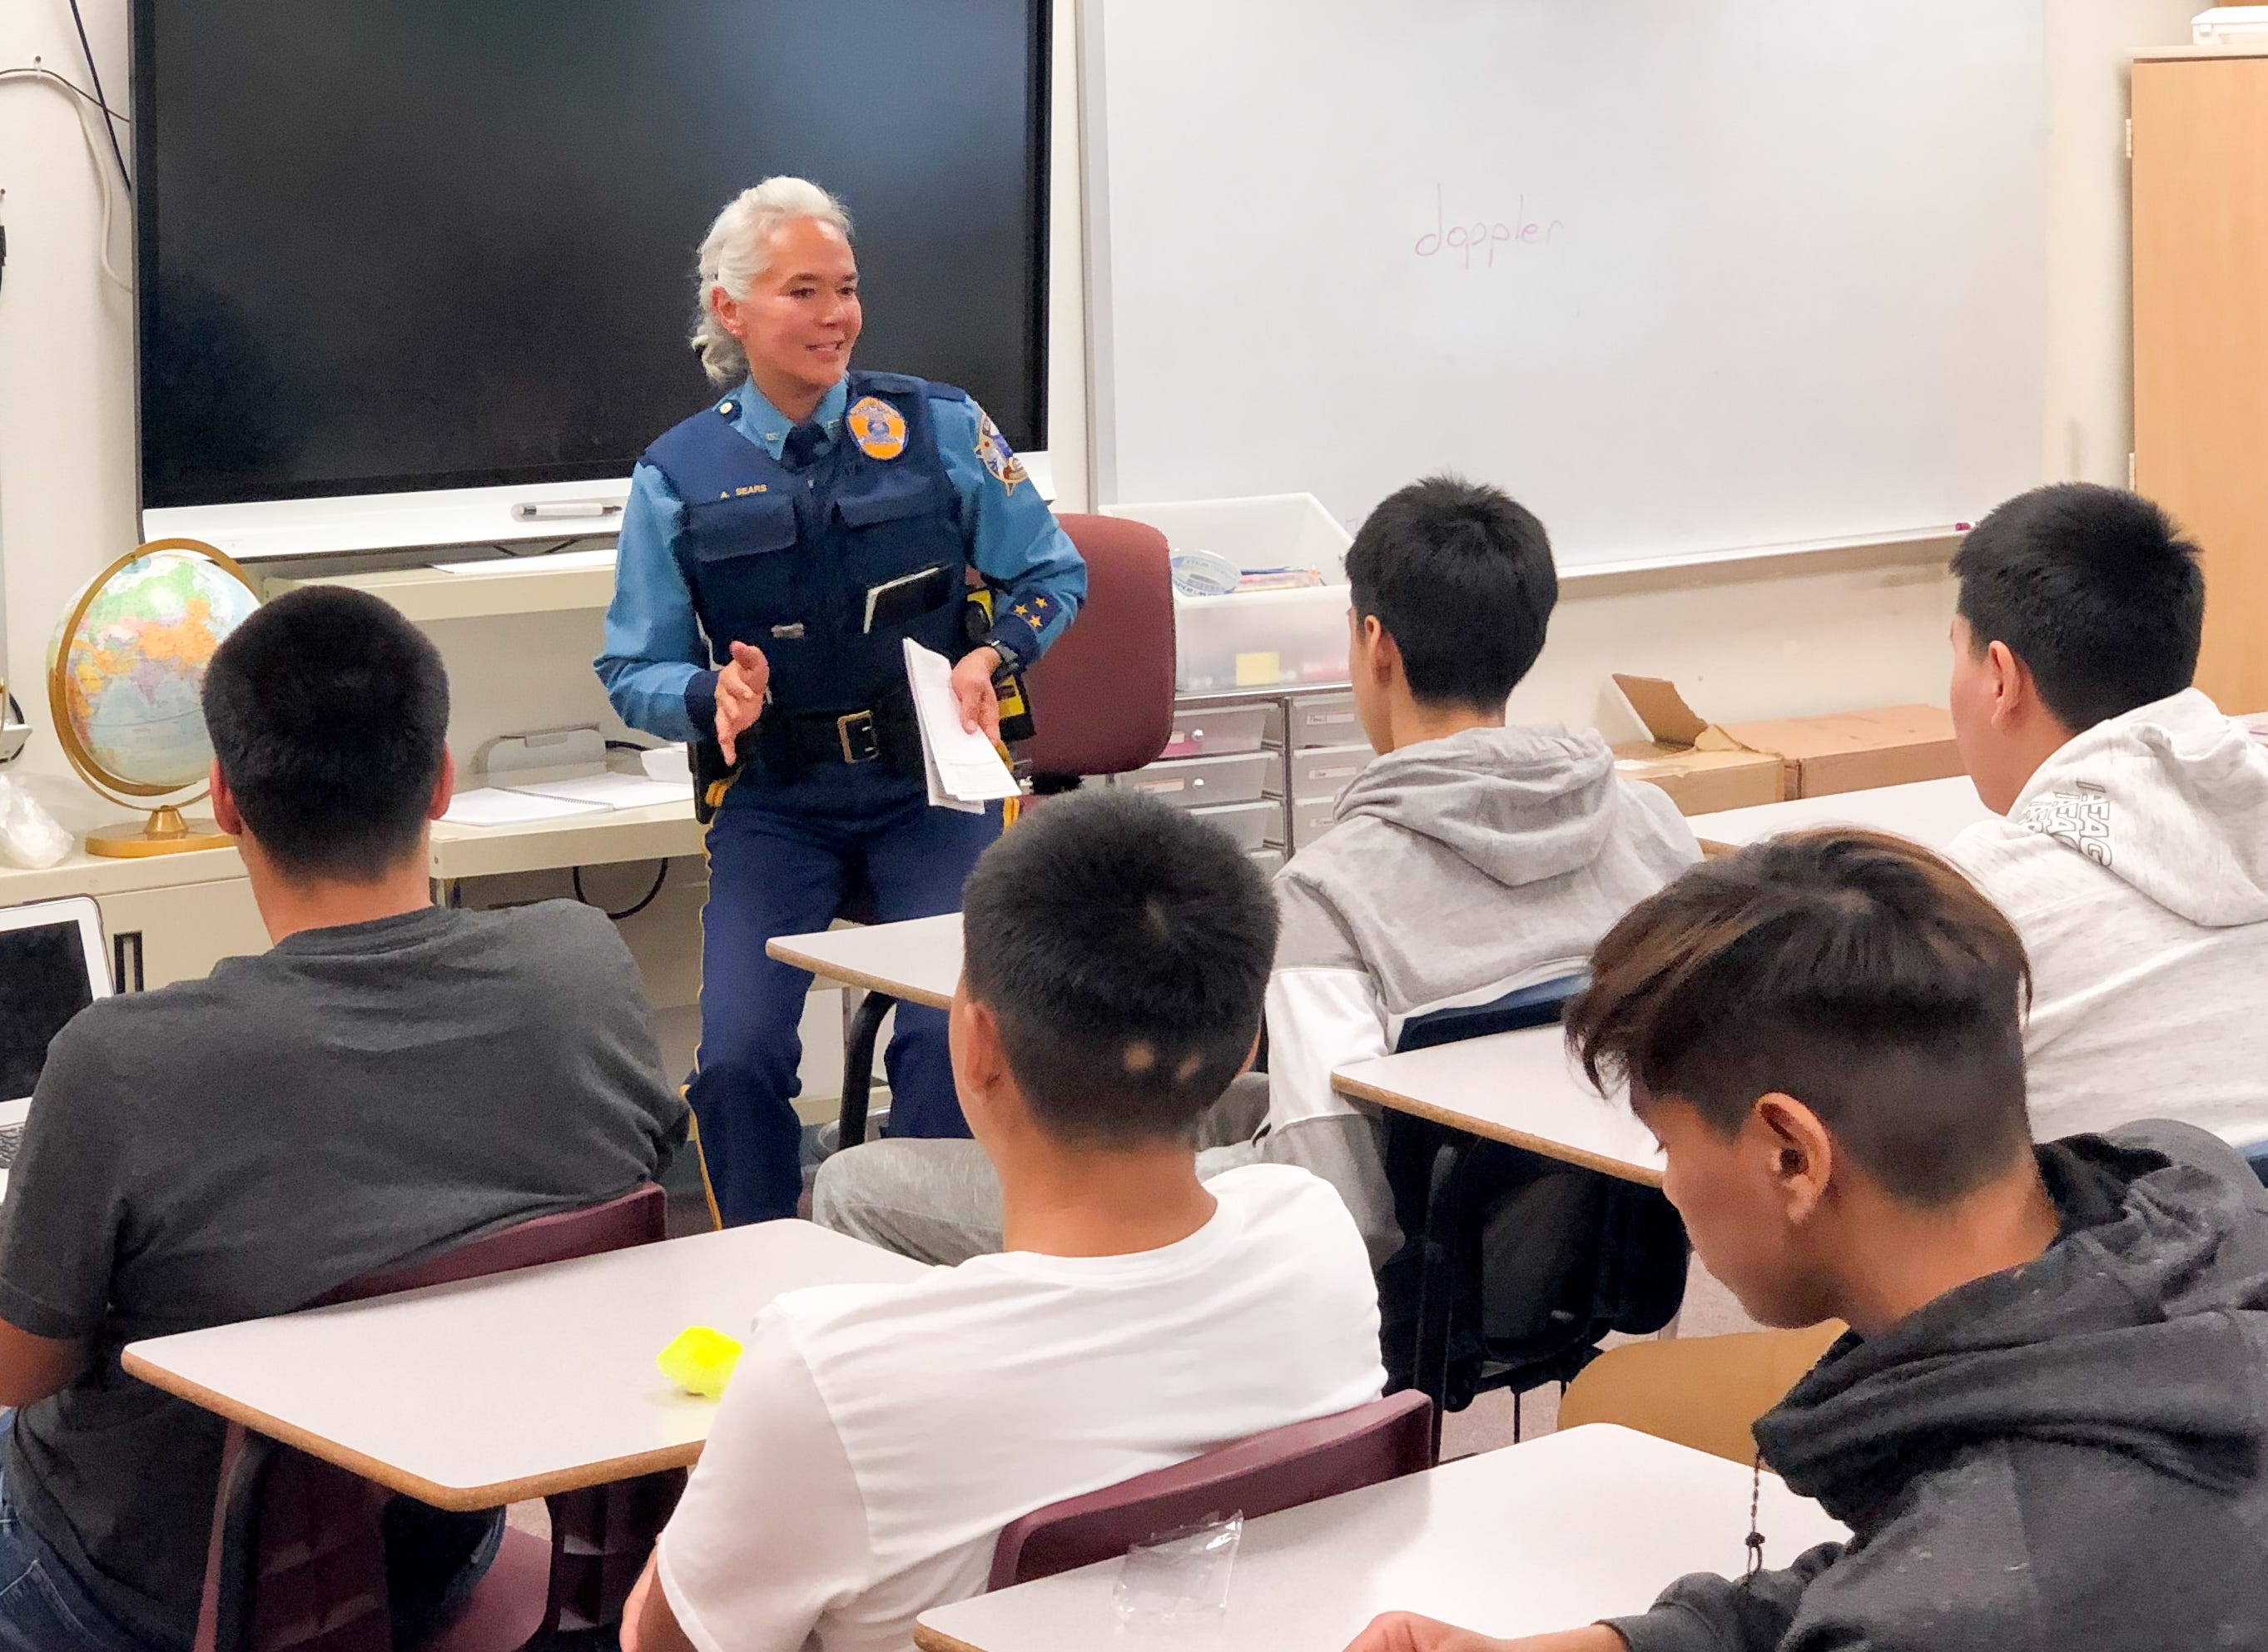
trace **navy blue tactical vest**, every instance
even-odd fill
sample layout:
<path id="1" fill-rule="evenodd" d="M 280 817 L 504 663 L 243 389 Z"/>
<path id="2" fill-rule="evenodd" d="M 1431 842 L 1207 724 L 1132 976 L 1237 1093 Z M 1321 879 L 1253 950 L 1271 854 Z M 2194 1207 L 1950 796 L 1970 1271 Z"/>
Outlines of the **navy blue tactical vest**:
<path id="1" fill-rule="evenodd" d="M 968 553 L 959 498 L 938 449 L 931 401 L 966 401 L 965 392 L 906 375 L 850 372 L 845 420 L 827 455 L 792 471 L 733 426 L 741 407 L 737 395 L 685 420 L 658 437 L 643 456 L 666 477 L 685 508 L 674 552 L 717 663 L 725 661 L 733 639 L 755 645 L 768 656 L 773 706 L 788 713 L 839 712 L 873 705 L 904 683 L 902 637 L 956 660 L 969 648 L 961 625 Z M 895 624 L 868 621 L 870 591 L 934 567 L 935 605 Z"/>

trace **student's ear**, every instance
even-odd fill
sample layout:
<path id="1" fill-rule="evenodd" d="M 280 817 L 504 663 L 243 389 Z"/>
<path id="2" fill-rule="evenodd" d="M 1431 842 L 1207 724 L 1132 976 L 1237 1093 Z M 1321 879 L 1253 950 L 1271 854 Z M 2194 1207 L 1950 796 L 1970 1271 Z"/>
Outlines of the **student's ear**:
<path id="1" fill-rule="evenodd" d="M 1384 688 L 1402 675 L 1403 665 L 1398 646 L 1391 634 L 1385 631 L 1377 616 L 1365 616 L 1361 621 L 1364 665 L 1374 684 Z"/>
<path id="2" fill-rule="evenodd" d="M 1995 640 L 1987 645 L 1982 662 L 1982 673 L 1990 691 L 1989 704 L 1992 726 L 1999 733 L 2007 734 L 2021 725 L 2039 706 L 2037 690 L 2030 670 L 2002 641 Z"/>
<path id="3" fill-rule="evenodd" d="M 210 797 L 217 827 L 224 833 L 233 838 L 243 835 L 242 818 L 217 757 L 210 764 L 209 778 Z"/>
<path id="4" fill-rule="evenodd" d="M 963 1109 L 973 1119 L 988 1118 L 995 1098 L 1001 1091 L 1008 1070 L 997 1014 L 990 1007 L 969 996 L 964 982 L 957 990 L 948 1013 L 948 1038 L 953 1070 Z"/>
<path id="5" fill-rule="evenodd" d="M 1252 1041 L 1235 1076 L 1241 1077 L 1250 1072 L 1258 1056 L 1265 1034 L 1264 1019 L 1261 1027 L 1256 1029 Z"/>
<path id="6" fill-rule="evenodd" d="M 430 821 L 438 821 L 449 808 L 454 791 L 454 768 L 453 753 L 445 746 L 433 795 L 429 804 L 427 817 Z"/>
<path id="7" fill-rule="evenodd" d="M 1805 1227 L 1815 1215 L 1824 1198 L 1835 1169 L 1833 1140 L 1815 1112 L 1794 1096 L 1771 1092 L 1755 1103 L 1751 1120 L 1762 1137 L 1762 1147 L 1770 1155 L 1768 1176 L 1782 1215 L 1791 1228 Z"/>

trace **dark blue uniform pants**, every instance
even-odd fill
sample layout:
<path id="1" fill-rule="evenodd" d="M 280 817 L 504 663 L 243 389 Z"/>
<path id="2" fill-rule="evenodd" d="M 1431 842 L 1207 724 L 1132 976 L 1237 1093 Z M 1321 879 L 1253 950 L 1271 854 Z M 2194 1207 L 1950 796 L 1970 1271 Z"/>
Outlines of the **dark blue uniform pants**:
<path id="1" fill-rule="evenodd" d="M 825 929 L 864 874 L 880 921 L 896 921 L 958 911 L 962 884 L 978 856 L 1001 830 L 997 807 L 980 815 L 929 807 L 919 783 L 865 768 L 825 770 L 796 785 L 757 793 L 737 785 L 707 831 L 710 892 L 703 915 L 702 1034 L 689 1093 L 719 1211 L 727 1226 L 794 1215 L 800 1191 L 799 1125 L 793 1110 L 801 1048 L 798 1027 L 811 976 L 766 955 L 770 938 Z M 901 1137 L 967 1137 L 951 1073 L 945 1013 L 902 1003 L 884 1060 L 891 1091 L 890 1134 Z"/>

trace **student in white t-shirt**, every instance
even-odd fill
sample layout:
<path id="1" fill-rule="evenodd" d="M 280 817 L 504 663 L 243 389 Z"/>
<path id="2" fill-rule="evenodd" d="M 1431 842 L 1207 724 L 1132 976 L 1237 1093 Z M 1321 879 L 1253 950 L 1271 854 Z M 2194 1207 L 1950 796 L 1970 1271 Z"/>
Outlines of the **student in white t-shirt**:
<path id="1" fill-rule="evenodd" d="M 1006 1249 L 902 1285 L 828 1287 L 789 1293 L 760 1315 L 687 1492 L 624 1612 L 627 1652 L 901 1652 L 919 1612 L 983 1589 L 998 1530 L 1033 1508 L 1109 1486 L 1259 1431 L 1365 1404 L 1382 1390 L 1374 1285 L 1361 1237 L 1331 1186 L 1296 1166 L 1257 1163 L 1198 1183 L 1192 1139 L 1197 1122 L 1251 1057 L 1275 946 L 1276 911 L 1263 879 L 1223 833 L 1181 812 L 1129 793 L 1104 793 L 1052 800 L 986 852 L 964 889 L 967 967 L 949 1018 L 954 1071 L 970 1127 L 998 1170 Z"/>

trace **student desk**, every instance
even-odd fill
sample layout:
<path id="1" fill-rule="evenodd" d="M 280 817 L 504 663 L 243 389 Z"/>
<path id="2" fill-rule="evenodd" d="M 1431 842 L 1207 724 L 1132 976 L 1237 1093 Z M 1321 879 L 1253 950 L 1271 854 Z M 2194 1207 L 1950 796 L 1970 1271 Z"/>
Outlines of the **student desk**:
<path id="1" fill-rule="evenodd" d="M 1118 1562 L 1108 1561 L 931 1611 L 919 1619 L 915 1644 L 927 1652 L 1064 1652 L 1064 1648 L 1169 1645 L 1182 1652 L 1337 1652 L 1379 1612 L 1406 1609 L 1498 1637 L 1547 1633 L 1646 1610 L 1666 1584 L 1693 1570 L 1742 1575 L 1752 1476 L 1749 1467 L 1618 1427 L 1594 1424 L 1460 1460 L 1427 1471 L 1252 1520 L 1243 1529 L 1225 1615 L 1211 1622 L 1145 1633 L 1120 1626 L 1113 1604 Z M 1819 1507 L 1764 1474 L 1759 1515 L 1768 1567 L 1785 1567 L 1810 1546 L 1846 1535 Z"/>
<path id="2" fill-rule="evenodd" d="M 1720 854 L 1782 832 L 1830 825 L 1855 825 L 1906 837 L 1941 853 L 1967 826 L 1992 817 L 1965 775 L 1951 778 L 1756 806 L 1691 817 L 1688 822 L 1708 852 Z"/>
<path id="3" fill-rule="evenodd" d="M 840 1138 L 842 1146 L 856 1146 L 865 1140 L 876 1042 L 883 1018 L 900 999 L 937 1009 L 948 1008 L 961 973 L 963 948 L 961 914 L 952 913 L 927 918 L 832 929 L 814 933 L 776 938 L 767 945 L 768 955 L 828 980 L 838 981 L 865 992 L 845 1029 Z"/>
<path id="4" fill-rule="evenodd" d="M 786 1289 L 826 1283 L 904 1281 L 924 1272 L 922 1265 L 802 1221 L 781 1221 L 686 1237 L 353 1303 L 140 1341 L 124 1350 L 124 1369 L 144 1382 L 394 1490 L 446 1509 L 480 1509 L 690 1464 L 698 1457 L 717 1406 L 677 1390 L 655 1367 L 657 1353 L 687 1326 L 703 1323 L 740 1335 L 759 1309 Z"/>
<path id="5" fill-rule="evenodd" d="M 1469 1135 L 1504 1143 L 1624 1180 L 1660 1188 L 1664 1160 L 1652 1135 L 1632 1115 L 1624 1094 L 1599 1096 L 1568 1058 L 1560 1026 L 1555 1024 L 1460 1041 L 1363 1061 L 1333 1073 L 1332 1088 L 1345 1095 L 1430 1120 Z"/>
<path id="6" fill-rule="evenodd" d="M 809 934 L 774 938 L 767 946 L 768 955 L 827 979 L 841 982 L 887 998 L 941 1009 L 949 1007 L 961 971 L 962 958 L 962 919 L 958 912 L 932 918 L 862 926 L 846 926 Z"/>

